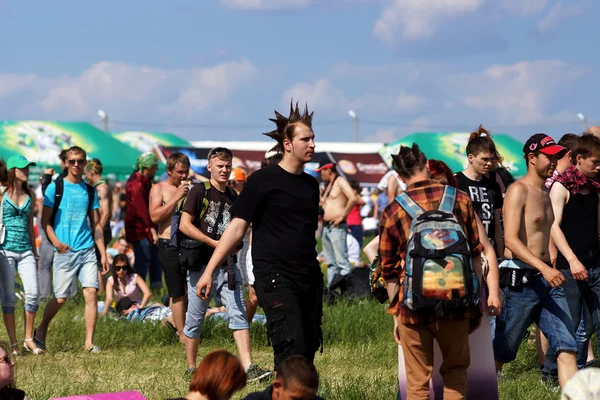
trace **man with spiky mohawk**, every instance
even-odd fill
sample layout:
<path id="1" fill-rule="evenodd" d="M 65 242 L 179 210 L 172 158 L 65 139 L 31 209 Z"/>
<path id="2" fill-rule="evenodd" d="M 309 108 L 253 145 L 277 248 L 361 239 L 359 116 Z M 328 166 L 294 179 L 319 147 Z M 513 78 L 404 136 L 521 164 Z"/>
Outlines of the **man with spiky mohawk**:
<path id="1" fill-rule="evenodd" d="M 259 304 L 265 312 L 269 337 L 273 346 L 275 369 L 290 355 L 300 354 L 312 361 L 322 341 L 321 321 L 322 309 L 323 277 L 317 259 L 315 234 L 318 222 L 319 194 L 318 181 L 303 171 L 305 164 L 311 161 L 315 151 L 314 134 L 312 130 L 312 113 L 308 113 L 308 106 L 302 114 L 297 106 L 292 105 L 288 119 L 276 111 L 276 119 L 270 119 L 277 125 L 277 129 L 265 134 L 278 142 L 274 149 L 283 151 L 283 159 L 279 164 L 257 171 L 250 176 L 243 191 L 232 208 L 233 219 L 223 234 L 203 275 L 196 285 L 197 296 L 207 298 L 210 292 L 215 270 L 236 247 L 251 223 L 253 227 L 253 239 L 252 256 L 255 278 L 255 287 Z"/>

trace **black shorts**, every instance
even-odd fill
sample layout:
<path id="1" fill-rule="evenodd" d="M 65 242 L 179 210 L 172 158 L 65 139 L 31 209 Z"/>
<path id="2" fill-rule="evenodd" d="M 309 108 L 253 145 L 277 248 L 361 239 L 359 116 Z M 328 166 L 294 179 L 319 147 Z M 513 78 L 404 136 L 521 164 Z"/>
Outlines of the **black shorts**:
<path id="1" fill-rule="evenodd" d="M 159 258 L 164 274 L 169 297 L 173 298 L 184 297 L 186 294 L 185 290 L 186 284 L 186 271 L 183 270 L 179 262 L 179 251 L 177 247 L 171 245 L 171 241 L 168 239 L 159 239 L 158 243 L 159 253 Z"/>
<path id="2" fill-rule="evenodd" d="M 112 233 L 110 227 L 106 227 L 103 232 L 103 239 L 105 248 L 105 252 L 108 248 L 108 246 L 112 240 Z M 99 249 L 95 243 L 94 243 L 96 258 L 97 256 L 98 270 L 102 272 L 101 255 Z"/>
<path id="3" fill-rule="evenodd" d="M 322 276 L 305 281 L 287 278 L 276 272 L 256 278 L 255 288 L 259 304 L 265 313 L 267 321 L 267 334 L 273 347 L 275 370 L 290 355 L 299 354 L 305 356 L 309 361 L 314 361 L 315 354 L 322 344 L 322 332 L 321 328 L 323 309 L 323 280 Z"/>

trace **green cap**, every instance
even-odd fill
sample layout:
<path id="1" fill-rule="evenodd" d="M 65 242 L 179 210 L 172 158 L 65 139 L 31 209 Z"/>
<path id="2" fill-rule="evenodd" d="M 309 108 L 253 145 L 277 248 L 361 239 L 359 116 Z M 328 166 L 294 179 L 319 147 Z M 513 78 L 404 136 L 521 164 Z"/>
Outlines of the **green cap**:
<path id="1" fill-rule="evenodd" d="M 7 160 L 6 165 L 7 169 L 10 170 L 14 168 L 19 168 L 19 169 L 31 166 L 36 166 L 36 163 L 28 160 L 23 156 L 21 155 L 13 155 Z"/>
<path id="2" fill-rule="evenodd" d="M 158 159 L 156 155 L 152 152 L 148 152 L 141 154 L 137 159 L 134 168 L 136 171 L 140 171 L 144 168 L 151 168 L 155 166 L 158 166 Z"/>

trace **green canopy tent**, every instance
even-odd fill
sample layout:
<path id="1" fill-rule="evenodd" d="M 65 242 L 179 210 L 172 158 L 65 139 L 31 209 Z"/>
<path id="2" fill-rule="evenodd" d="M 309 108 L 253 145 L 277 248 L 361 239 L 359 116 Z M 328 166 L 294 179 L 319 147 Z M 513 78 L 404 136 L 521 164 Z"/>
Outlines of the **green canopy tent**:
<path id="1" fill-rule="evenodd" d="M 141 152 L 145 152 L 154 151 L 158 146 L 167 147 L 194 147 L 191 143 L 171 133 L 156 133 L 137 131 L 126 131 L 122 132 L 112 132 L 112 135 L 118 140 Z"/>
<path id="2" fill-rule="evenodd" d="M 194 147 L 191 143 L 171 133 L 158 133 L 138 131 L 125 131 L 121 132 L 112 132 L 113 137 L 121 142 L 142 153 L 147 152 L 154 152 L 162 163 L 163 164 L 159 164 L 159 169 L 157 172 L 157 176 L 165 178 L 166 168 L 166 159 L 160 149 L 166 147 Z"/>
<path id="3" fill-rule="evenodd" d="M 0 156 L 5 159 L 14 154 L 20 154 L 37 163 L 37 167 L 32 167 L 30 179 L 34 180 L 41 174 L 46 167 L 60 168 L 58 156 L 61 150 L 76 145 L 81 147 L 87 152 L 88 158 L 99 158 L 103 164 L 104 174 L 108 179 L 125 180 L 132 172 L 136 159 L 140 152 L 124 144 L 105 132 L 88 123 L 78 122 L 17 121 L 0 121 Z"/>
<path id="4" fill-rule="evenodd" d="M 391 166 L 392 162 L 391 154 L 397 154 L 401 145 L 408 146 L 412 146 L 413 143 L 417 143 L 428 159 L 435 159 L 443 161 L 455 172 L 463 170 L 467 164 L 467 158 L 465 151 L 470 133 L 446 133 L 442 132 L 430 133 L 417 132 L 409 135 L 393 143 L 386 145 L 380 150 L 380 154 L 388 165 Z M 523 156 L 522 148 L 523 144 L 508 135 L 502 134 L 498 134 L 492 136 L 497 149 L 503 159 L 502 165 L 507 168 L 515 178 L 519 178 L 525 175 L 526 171 L 526 166 Z"/>

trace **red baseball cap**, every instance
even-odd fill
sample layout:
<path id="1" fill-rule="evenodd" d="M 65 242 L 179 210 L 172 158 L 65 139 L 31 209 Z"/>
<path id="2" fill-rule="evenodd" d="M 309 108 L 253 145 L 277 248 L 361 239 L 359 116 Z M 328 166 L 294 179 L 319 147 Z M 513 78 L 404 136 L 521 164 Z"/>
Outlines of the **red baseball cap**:
<path id="1" fill-rule="evenodd" d="M 336 168 L 336 164 L 328 159 L 324 159 L 320 161 L 319 166 L 315 171 L 316 172 L 320 172 L 321 170 L 330 169 L 334 169 Z"/>
<path id="2" fill-rule="evenodd" d="M 564 147 L 557 144 L 552 137 L 543 133 L 536 133 L 527 140 L 523 148 L 523 151 L 525 155 L 536 152 L 540 152 L 546 155 L 553 156 L 562 154 L 566 153 L 568 149 Z"/>

